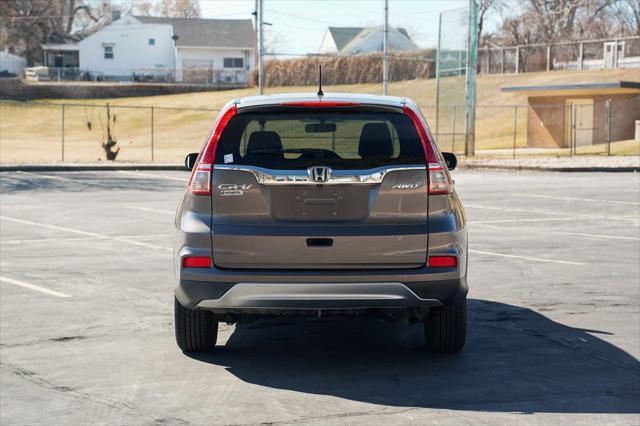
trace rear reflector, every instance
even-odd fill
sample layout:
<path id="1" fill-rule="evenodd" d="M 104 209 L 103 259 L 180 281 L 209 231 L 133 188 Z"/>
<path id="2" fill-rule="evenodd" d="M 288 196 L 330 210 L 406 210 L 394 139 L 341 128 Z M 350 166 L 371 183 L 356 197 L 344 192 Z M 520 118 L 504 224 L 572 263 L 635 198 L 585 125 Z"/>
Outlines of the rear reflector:
<path id="1" fill-rule="evenodd" d="M 433 268 L 444 267 L 457 267 L 457 256 L 430 256 L 428 262 L 429 267 Z"/>
<path id="2" fill-rule="evenodd" d="M 319 108 L 342 107 L 357 106 L 361 104 L 357 102 L 351 102 L 329 101 L 302 101 L 300 102 L 284 102 L 280 104 L 281 106 L 294 107 L 308 107 Z"/>
<path id="3" fill-rule="evenodd" d="M 183 267 L 188 268 L 211 268 L 211 257 L 204 257 L 188 256 L 183 258 Z"/>

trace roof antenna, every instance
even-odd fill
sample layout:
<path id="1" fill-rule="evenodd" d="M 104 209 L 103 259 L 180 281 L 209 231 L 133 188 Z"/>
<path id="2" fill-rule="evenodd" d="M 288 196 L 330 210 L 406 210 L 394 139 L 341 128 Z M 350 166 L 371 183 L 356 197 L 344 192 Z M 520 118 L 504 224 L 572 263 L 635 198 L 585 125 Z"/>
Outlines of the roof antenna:
<path id="1" fill-rule="evenodd" d="M 317 93 L 317 96 L 320 97 L 324 96 L 324 94 L 322 90 L 322 65 L 319 65 L 319 89 Z"/>

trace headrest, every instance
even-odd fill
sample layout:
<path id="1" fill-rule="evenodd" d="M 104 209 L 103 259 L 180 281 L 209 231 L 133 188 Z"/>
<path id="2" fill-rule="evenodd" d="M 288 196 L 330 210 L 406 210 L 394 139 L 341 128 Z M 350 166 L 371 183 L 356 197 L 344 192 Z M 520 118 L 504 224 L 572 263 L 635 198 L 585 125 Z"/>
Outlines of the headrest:
<path id="1" fill-rule="evenodd" d="M 388 126 L 383 123 L 368 123 L 363 126 L 360 137 L 358 148 L 358 153 L 361 158 L 377 157 L 390 158 L 393 154 L 393 145 Z"/>
<path id="2" fill-rule="evenodd" d="M 283 154 L 278 152 L 270 153 L 263 153 L 258 151 L 267 150 L 274 150 L 276 151 L 284 149 L 278 133 L 271 131 L 254 131 L 250 136 L 247 143 L 246 154 L 252 154 L 256 155 L 267 154 Z"/>

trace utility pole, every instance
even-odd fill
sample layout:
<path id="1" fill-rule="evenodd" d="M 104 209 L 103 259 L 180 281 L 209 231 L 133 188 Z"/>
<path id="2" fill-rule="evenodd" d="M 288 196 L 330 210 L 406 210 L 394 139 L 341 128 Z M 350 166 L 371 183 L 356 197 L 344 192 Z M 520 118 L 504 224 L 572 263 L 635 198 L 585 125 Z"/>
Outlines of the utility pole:
<path id="1" fill-rule="evenodd" d="M 254 66 L 255 68 L 258 64 L 259 59 L 258 50 L 258 18 L 257 14 L 258 6 L 258 1 L 260 0 L 255 0 L 254 10 L 252 13 L 253 18 L 254 22 Z"/>
<path id="2" fill-rule="evenodd" d="M 436 118 L 435 125 L 436 141 L 439 136 L 439 120 L 440 98 L 440 64 L 441 60 L 442 40 L 441 36 L 442 34 L 442 13 L 439 14 L 438 37 L 438 42 L 436 54 L 436 68 L 435 72 L 436 98 L 436 112 L 435 110 Z M 466 125 L 465 127 L 465 134 L 466 132 Z"/>
<path id="3" fill-rule="evenodd" d="M 388 87 L 388 0 L 384 0 L 384 22 L 383 45 L 383 95 L 387 95 Z"/>
<path id="4" fill-rule="evenodd" d="M 467 38 L 467 51 L 465 69 L 465 102 L 466 106 L 465 119 L 465 156 L 475 156 L 475 151 L 476 89 L 477 57 L 477 30 L 478 26 L 477 17 L 477 5 L 476 0 L 469 0 Z"/>
<path id="5" fill-rule="evenodd" d="M 264 91 L 264 43 L 263 20 L 263 0 L 257 0 L 258 4 L 257 12 L 258 28 L 258 76 L 259 94 L 262 95 Z"/>

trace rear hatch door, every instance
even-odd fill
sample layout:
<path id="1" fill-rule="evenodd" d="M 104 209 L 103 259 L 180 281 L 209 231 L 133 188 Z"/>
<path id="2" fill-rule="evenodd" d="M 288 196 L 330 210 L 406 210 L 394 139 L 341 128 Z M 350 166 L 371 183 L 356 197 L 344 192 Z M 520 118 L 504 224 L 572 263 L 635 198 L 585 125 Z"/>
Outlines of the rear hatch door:
<path id="1" fill-rule="evenodd" d="M 279 269 L 316 269 L 399 268 L 420 267 L 426 263 L 428 223 L 427 175 L 421 143 L 410 119 L 400 111 L 334 110 L 282 110 L 240 113 L 229 122 L 218 144 L 212 178 L 212 235 L 214 264 L 221 268 Z"/>

